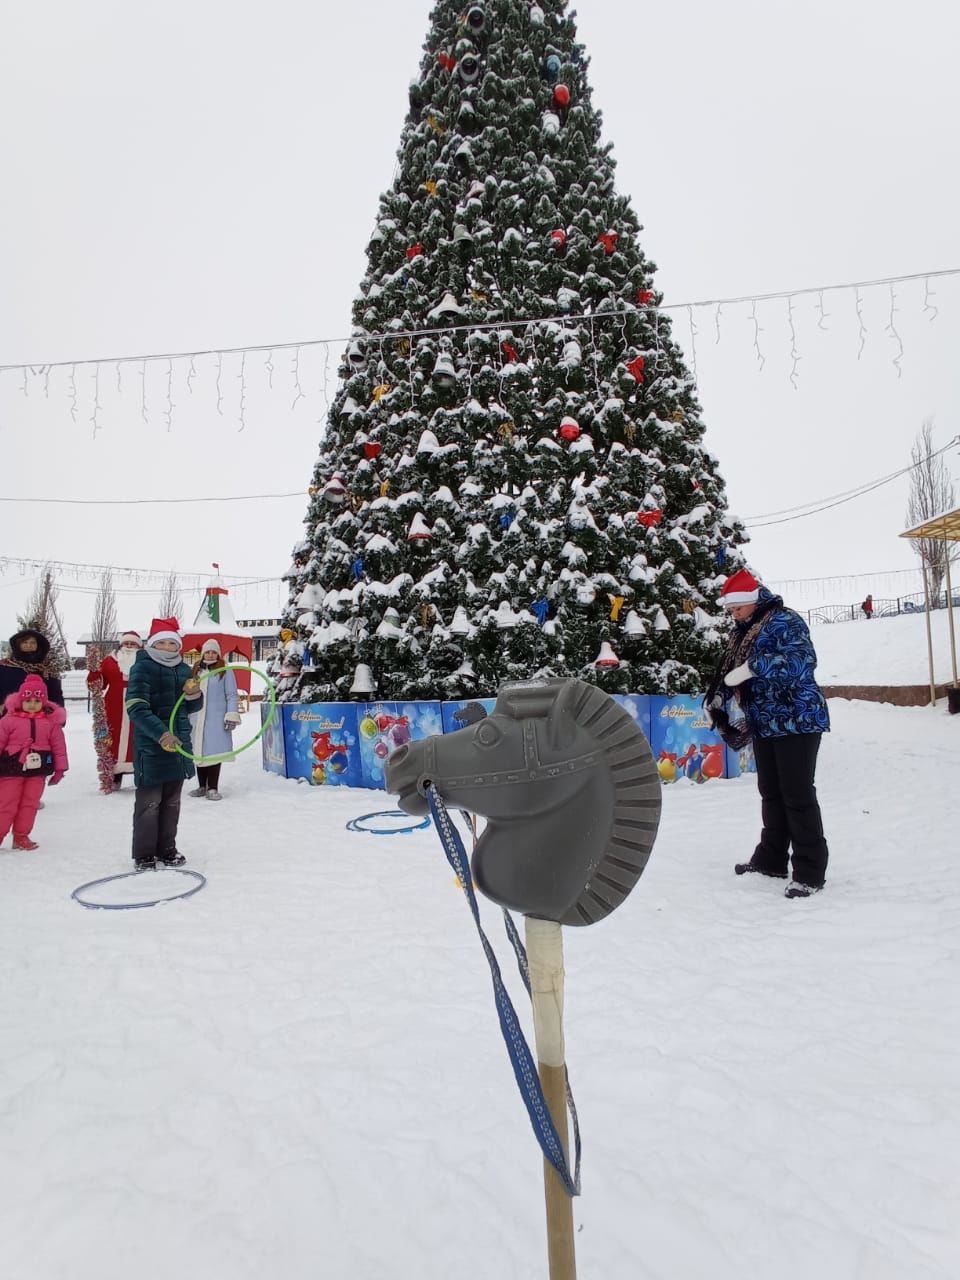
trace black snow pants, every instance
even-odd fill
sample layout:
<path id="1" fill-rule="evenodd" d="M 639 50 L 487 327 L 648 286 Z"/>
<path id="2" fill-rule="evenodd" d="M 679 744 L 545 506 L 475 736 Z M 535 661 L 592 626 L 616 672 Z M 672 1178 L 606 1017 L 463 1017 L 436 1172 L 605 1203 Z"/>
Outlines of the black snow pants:
<path id="1" fill-rule="evenodd" d="M 136 787 L 133 823 L 133 860 L 161 859 L 176 853 L 176 840 L 180 810 L 181 789 L 184 783 L 182 779 L 151 786 L 140 786 Z"/>
<path id="2" fill-rule="evenodd" d="M 787 875 L 788 859 L 792 845 L 792 876 L 795 881 L 818 888 L 824 884 L 828 854 L 814 780 L 817 756 L 821 739 L 821 734 L 791 734 L 779 737 L 752 739 L 757 769 L 757 780 L 762 802 L 762 833 L 750 863 L 770 874 Z"/>

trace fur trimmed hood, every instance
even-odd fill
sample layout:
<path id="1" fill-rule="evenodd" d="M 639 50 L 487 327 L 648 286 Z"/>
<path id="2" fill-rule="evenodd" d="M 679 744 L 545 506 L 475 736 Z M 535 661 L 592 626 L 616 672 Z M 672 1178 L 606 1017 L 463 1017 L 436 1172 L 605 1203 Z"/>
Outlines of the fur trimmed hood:
<path id="1" fill-rule="evenodd" d="M 38 668 L 44 665 L 50 653 L 50 642 L 43 634 L 36 630 L 28 628 L 16 633 L 9 638 L 10 650 L 10 659 L 19 665 Z M 31 654 L 24 653 L 20 648 L 21 642 L 28 638 L 32 638 L 36 641 L 37 647 L 35 652 Z"/>

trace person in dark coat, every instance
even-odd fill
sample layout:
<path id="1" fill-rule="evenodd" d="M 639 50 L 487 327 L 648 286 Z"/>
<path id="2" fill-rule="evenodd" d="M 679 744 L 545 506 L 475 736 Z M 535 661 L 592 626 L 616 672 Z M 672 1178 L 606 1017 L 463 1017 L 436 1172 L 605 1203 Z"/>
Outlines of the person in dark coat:
<path id="1" fill-rule="evenodd" d="M 42 633 L 34 629 L 26 628 L 9 637 L 10 655 L 0 662 L 0 715 L 8 697 L 17 692 L 28 675 L 39 675 L 46 685 L 48 701 L 64 707 L 64 699 L 60 679 L 51 671 L 49 662 L 50 642 Z"/>
<path id="2" fill-rule="evenodd" d="M 726 651 L 708 689 L 704 703 L 714 725 L 728 745 L 739 751 L 752 739 L 762 806 L 762 833 L 751 859 L 734 867 L 738 875 L 753 872 L 786 880 L 792 848 L 792 877 L 785 890 L 787 898 L 807 897 L 823 888 L 829 855 L 813 778 L 822 735 L 829 730 L 829 715 L 825 698 L 814 677 L 816 656 L 807 626 L 801 618 L 744 569 L 726 579 L 719 601 L 735 621 Z"/>
<path id="3" fill-rule="evenodd" d="M 125 704 L 133 734 L 133 760 L 136 791 L 133 822 L 133 859 L 138 869 L 183 865 L 185 858 L 176 847 L 182 784 L 195 773 L 192 761 L 176 749 L 192 754 L 189 712 L 202 707 L 202 692 L 189 667 L 182 659 L 182 639 L 176 619 L 154 619 L 145 647 L 138 653 L 130 673 Z M 182 694 L 186 700 L 178 707 L 173 733 L 170 728 L 171 715 Z"/>

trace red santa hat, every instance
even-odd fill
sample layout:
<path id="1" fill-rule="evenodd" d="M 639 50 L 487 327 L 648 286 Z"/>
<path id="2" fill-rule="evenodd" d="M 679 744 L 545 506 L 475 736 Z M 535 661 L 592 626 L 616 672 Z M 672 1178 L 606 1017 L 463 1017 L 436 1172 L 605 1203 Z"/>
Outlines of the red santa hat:
<path id="1" fill-rule="evenodd" d="M 33 698 L 39 700 L 45 705 L 48 700 L 48 692 L 46 684 L 40 676 L 35 674 L 31 674 L 26 676 L 18 691 L 19 699 L 21 703 L 25 700 Z"/>
<path id="2" fill-rule="evenodd" d="M 156 618 L 152 619 L 147 645 L 151 646 L 160 640 L 174 640 L 182 649 L 182 637 L 179 631 L 179 621 L 174 617 L 160 619 Z"/>
<path id="3" fill-rule="evenodd" d="M 132 631 L 125 631 L 120 638 L 120 643 L 135 642 L 138 646 L 142 646 L 142 639 L 138 632 Z"/>
<path id="4" fill-rule="evenodd" d="M 758 600 L 760 584 L 748 570 L 743 569 L 728 577 L 721 590 L 719 603 L 724 607 L 738 606 L 746 604 L 754 604 Z"/>

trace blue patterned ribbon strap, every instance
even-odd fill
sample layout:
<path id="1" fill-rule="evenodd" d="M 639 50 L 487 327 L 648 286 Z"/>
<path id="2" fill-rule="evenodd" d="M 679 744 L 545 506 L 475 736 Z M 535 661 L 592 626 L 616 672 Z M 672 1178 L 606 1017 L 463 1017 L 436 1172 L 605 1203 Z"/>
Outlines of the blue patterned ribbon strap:
<path id="1" fill-rule="evenodd" d="M 567 1098 L 572 1110 L 575 1138 L 576 1162 L 574 1174 L 570 1173 L 565 1153 L 542 1092 L 535 1062 L 521 1028 L 514 1007 L 504 984 L 496 956 L 482 927 L 468 859 L 462 840 L 435 788 L 426 787 L 426 795 L 447 859 L 462 885 L 490 967 L 501 1029 L 515 1076 L 536 1136 L 544 1156 L 556 1171 L 569 1196 L 580 1194 L 580 1134 L 568 1082 Z M 529 980 L 526 970 L 526 955 L 519 937 L 510 920 L 507 931 L 516 952 L 522 975 L 529 992 Z"/>
<path id="2" fill-rule="evenodd" d="M 509 911 L 503 909 L 505 930 L 516 955 L 519 970 L 528 994 L 532 995 L 526 951 Z M 574 1181 L 578 1193 L 580 1184 L 581 1141 L 577 1111 L 566 1065 L 564 1063 L 565 1090 L 566 1100 L 572 1124 L 574 1139 L 575 1166 Z"/>

